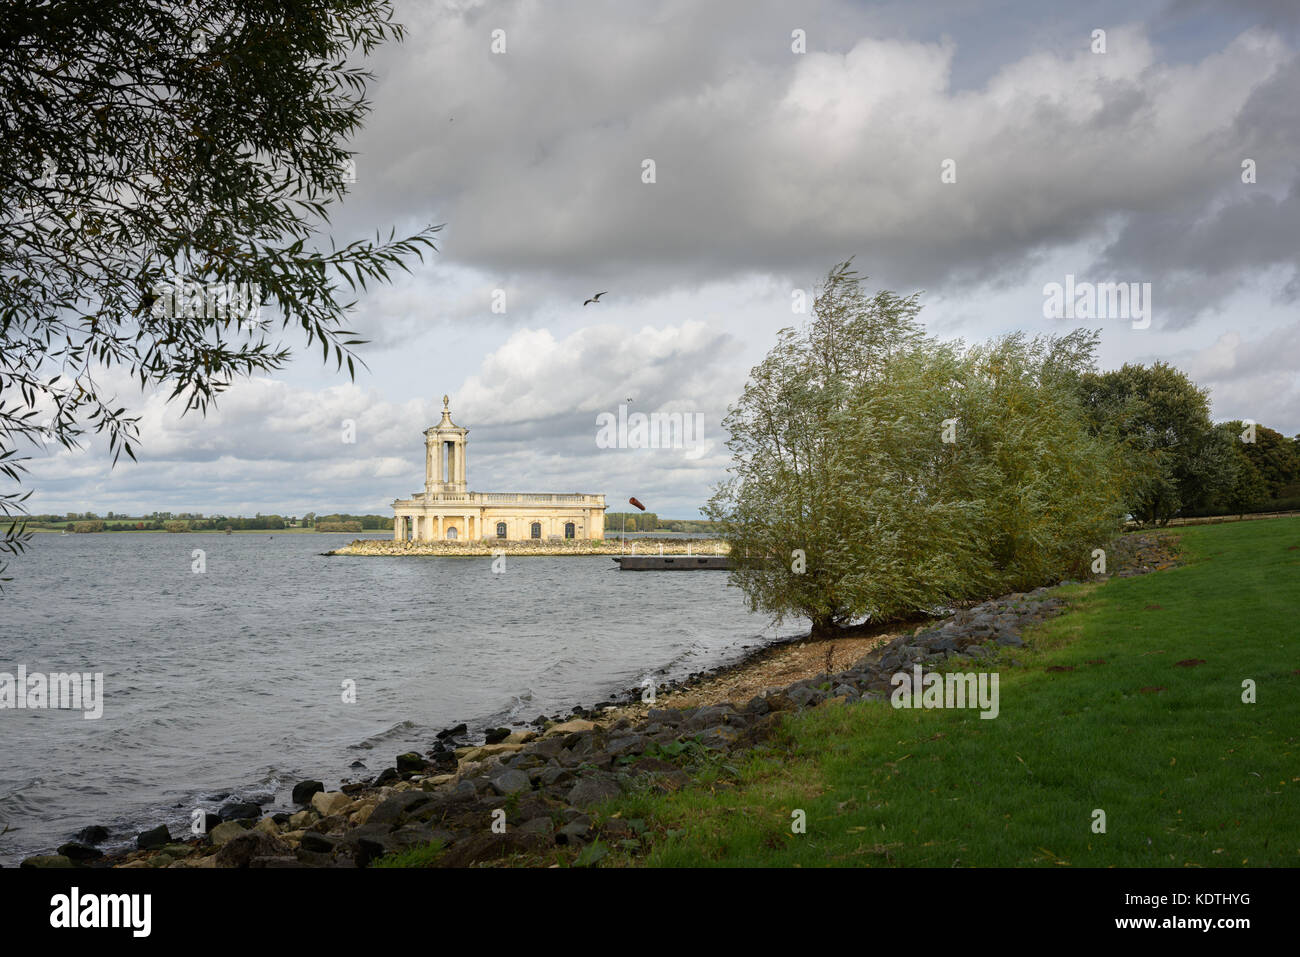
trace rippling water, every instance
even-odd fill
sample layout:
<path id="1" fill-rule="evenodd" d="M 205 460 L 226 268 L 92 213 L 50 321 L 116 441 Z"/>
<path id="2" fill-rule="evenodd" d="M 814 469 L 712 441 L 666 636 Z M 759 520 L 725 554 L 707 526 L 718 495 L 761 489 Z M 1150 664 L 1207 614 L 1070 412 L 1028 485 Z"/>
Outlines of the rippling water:
<path id="1" fill-rule="evenodd" d="M 176 834 L 185 832 L 191 807 L 218 808 L 226 792 L 245 797 L 275 793 L 274 807 L 287 807 L 288 787 L 305 776 L 334 782 L 378 772 L 404 750 L 427 750 L 436 731 L 463 720 L 481 726 L 530 719 L 581 703 L 589 705 L 652 676 L 677 677 L 739 657 L 745 649 L 778 636 L 764 617 L 751 615 L 724 573 L 620 573 L 610 558 L 510 558 L 503 574 L 493 574 L 490 558 L 326 558 L 319 554 L 352 537 L 326 534 L 109 534 L 36 536 L 28 553 L 14 562 L 0 605 L 0 672 L 104 672 L 104 717 L 86 721 L 78 711 L 0 710 L 0 831 L 0 863 L 49 850 L 89 823 L 111 828 L 110 845 L 131 840 L 139 829 L 167 820 Z M 206 573 L 192 572 L 194 548 L 206 551 Z M 356 704 L 343 704 L 342 683 L 356 681 Z"/>

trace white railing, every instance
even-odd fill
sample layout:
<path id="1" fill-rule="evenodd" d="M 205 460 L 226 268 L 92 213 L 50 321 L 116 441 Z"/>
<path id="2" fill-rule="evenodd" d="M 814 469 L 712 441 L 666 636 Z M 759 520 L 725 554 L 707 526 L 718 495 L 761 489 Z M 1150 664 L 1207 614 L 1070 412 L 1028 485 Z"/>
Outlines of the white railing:
<path id="1" fill-rule="evenodd" d="M 426 501 L 424 492 L 413 494 L 411 499 L 397 501 L 398 506 L 431 506 L 445 504 L 506 505 L 577 505 L 599 507 L 605 506 L 605 496 L 600 494 L 528 493 L 436 493 Z"/>

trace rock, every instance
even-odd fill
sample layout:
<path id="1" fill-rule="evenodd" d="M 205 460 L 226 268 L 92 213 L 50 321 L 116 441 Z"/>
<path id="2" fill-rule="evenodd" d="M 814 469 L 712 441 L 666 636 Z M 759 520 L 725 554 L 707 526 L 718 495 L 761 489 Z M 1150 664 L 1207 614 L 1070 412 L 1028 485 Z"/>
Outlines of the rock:
<path id="1" fill-rule="evenodd" d="M 74 841 L 87 845 L 97 845 L 107 839 L 109 832 L 107 828 L 99 825 L 85 827 L 74 836 Z"/>
<path id="2" fill-rule="evenodd" d="M 590 822 L 583 820 L 567 823 L 556 832 L 554 840 L 557 844 L 566 845 L 574 845 L 584 843 L 590 840 Z"/>
<path id="3" fill-rule="evenodd" d="M 468 731 L 467 725 L 463 723 L 452 728 L 446 729 L 438 733 L 435 738 L 442 740 L 466 734 Z"/>
<path id="4" fill-rule="evenodd" d="M 383 770 L 373 782 L 375 787 L 381 787 L 396 781 L 401 777 L 395 768 L 390 767 Z"/>
<path id="5" fill-rule="evenodd" d="M 604 751 L 614 759 L 626 754 L 641 754 L 646 748 L 646 741 L 640 734 L 625 734 L 610 740 Z"/>
<path id="6" fill-rule="evenodd" d="M 538 734 L 533 731 L 514 731 L 505 739 L 504 743 L 511 744 L 526 744 L 538 739 Z"/>
<path id="7" fill-rule="evenodd" d="M 316 818 L 312 810 L 302 810 L 291 815 L 289 819 L 288 826 L 291 830 L 297 830 L 305 828 L 312 824 Z"/>
<path id="8" fill-rule="evenodd" d="M 396 769 L 399 774 L 418 772 L 425 770 L 426 762 L 424 757 L 415 752 L 407 752 L 397 756 L 396 761 Z"/>
<path id="9" fill-rule="evenodd" d="M 24 859 L 20 864 L 20 868 L 37 869 L 70 868 L 74 867 L 73 863 L 66 855 L 38 855 Z"/>
<path id="10" fill-rule="evenodd" d="M 329 817 L 342 811 L 346 807 L 352 803 L 352 798 L 340 792 L 317 792 L 311 799 L 311 806 L 323 817 Z"/>
<path id="11" fill-rule="evenodd" d="M 491 783 L 492 787 L 498 794 L 507 795 L 523 792 L 531 790 L 531 780 L 526 772 L 515 769 L 510 769 L 492 778 Z"/>
<path id="12" fill-rule="evenodd" d="M 442 773 L 454 773 L 457 767 L 458 761 L 454 750 L 446 750 L 433 753 L 431 760 L 435 770 Z"/>
<path id="13" fill-rule="evenodd" d="M 348 832 L 342 839 L 340 850 L 346 849 L 350 851 L 353 860 L 357 867 L 366 867 L 373 860 L 400 849 L 398 842 L 394 840 L 388 825 L 370 823 L 364 826 Z"/>
<path id="14" fill-rule="evenodd" d="M 302 836 L 298 846 L 304 850 L 317 853 L 331 853 L 335 848 L 338 841 L 327 835 L 306 831 Z"/>
<path id="15" fill-rule="evenodd" d="M 518 744 L 499 743 L 457 750 L 457 757 L 462 764 L 473 763 L 491 757 L 503 754 L 513 754 L 522 749 L 524 745 Z"/>
<path id="16" fill-rule="evenodd" d="M 422 790 L 412 790 L 395 794 L 379 803 L 370 814 L 366 824 L 368 828 L 384 825 L 391 827 L 413 811 L 429 803 L 432 799 L 430 794 Z"/>
<path id="17" fill-rule="evenodd" d="M 209 833 L 209 837 L 213 844 L 219 846 L 223 845 L 247 832 L 243 825 L 235 821 L 221 823 Z"/>
<path id="18" fill-rule="evenodd" d="M 305 780 L 294 786 L 291 797 L 292 802 L 297 805 L 305 805 L 310 803 L 313 796 L 317 793 L 325 790 L 323 783 L 315 780 Z"/>
<path id="19" fill-rule="evenodd" d="M 707 729 L 696 735 L 697 740 L 707 749 L 715 751 L 726 750 L 732 746 L 739 737 L 739 733 L 733 728 L 723 724 Z"/>
<path id="20" fill-rule="evenodd" d="M 528 820 L 521 824 L 516 829 L 516 833 L 529 834 L 550 835 L 555 831 L 554 823 L 549 816 L 539 816 Z"/>
<path id="21" fill-rule="evenodd" d="M 456 843 L 439 858 L 438 866 L 455 867 L 465 867 L 479 862 L 498 859 L 520 853 L 537 853 L 548 849 L 552 843 L 548 836 L 532 833 L 528 833 L 515 829 L 502 834 L 487 832 L 478 832 Z"/>
<path id="22" fill-rule="evenodd" d="M 794 687 L 789 690 L 788 694 L 789 700 L 793 702 L 796 707 L 805 707 L 812 703 L 818 694 L 812 689 L 807 687 Z"/>
<path id="23" fill-rule="evenodd" d="M 492 728 L 486 730 L 485 743 L 489 745 L 499 743 L 505 740 L 510 736 L 511 732 L 510 728 Z"/>
<path id="24" fill-rule="evenodd" d="M 261 817 L 261 809 L 258 804 L 251 802 L 232 802 L 222 807 L 217 813 L 221 821 L 225 822 L 243 819 L 255 819 Z"/>
<path id="25" fill-rule="evenodd" d="M 172 838 L 166 825 L 162 825 L 141 833 L 136 837 L 137 848 L 144 850 L 159 848 L 168 843 L 172 843 Z"/>
<path id="26" fill-rule="evenodd" d="M 573 772 L 557 765 L 552 765 L 542 769 L 537 782 L 544 787 L 549 787 L 553 785 L 564 784 L 573 779 Z"/>
<path id="27" fill-rule="evenodd" d="M 293 852 L 288 844 L 273 836 L 260 831 L 250 830 L 226 842 L 215 855 L 217 865 L 226 867 L 247 868 L 252 858 L 292 856 Z"/>
<path id="28" fill-rule="evenodd" d="M 91 846 L 74 841 L 61 845 L 57 850 L 57 855 L 62 855 L 70 860 L 79 862 L 98 859 L 104 857 L 103 852 Z"/>
<path id="29" fill-rule="evenodd" d="M 1018 635 L 1011 633 L 1002 633 L 997 636 L 996 641 L 998 645 L 1014 647 L 1024 647 L 1024 641 Z"/>
<path id="30" fill-rule="evenodd" d="M 618 796 L 622 793 L 617 783 L 611 779 L 597 776 L 593 774 L 579 780 L 568 793 L 567 799 L 570 804 L 579 807 L 583 807 L 603 802 Z"/>
<path id="31" fill-rule="evenodd" d="M 597 726 L 594 722 L 585 719 L 577 718 L 552 726 L 548 731 L 548 736 L 558 734 L 568 735 L 577 732 L 596 730 Z"/>

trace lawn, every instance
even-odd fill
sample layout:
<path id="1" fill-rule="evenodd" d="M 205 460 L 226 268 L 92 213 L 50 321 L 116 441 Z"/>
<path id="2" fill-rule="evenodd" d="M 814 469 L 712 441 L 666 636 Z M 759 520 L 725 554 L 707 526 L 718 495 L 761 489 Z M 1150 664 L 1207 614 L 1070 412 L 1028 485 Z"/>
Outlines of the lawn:
<path id="1" fill-rule="evenodd" d="M 984 721 L 975 710 L 894 710 L 887 701 L 825 706 L 791 717 L 765 750 L 699 766 L 694 784 L 671 796 L 627 795 L 602 807 L 597 819 L 633 821 L 641 837 L 610 845 L 600 864 L 670 866 L 1298 866 L 1300 854 L 1300 517 L 1179 529 L 1184 565 L 1164 572 L 1061 588 L 1074 609 L 1027 634 L 1028 647 L 1008 651 L 1000 665 L 1000 715 Z M 1255 685 L 1255 704 L 1242 701 L 1248 679 Z M 791 827 L 800 810 L 807 821 L 804 834 Z"/>

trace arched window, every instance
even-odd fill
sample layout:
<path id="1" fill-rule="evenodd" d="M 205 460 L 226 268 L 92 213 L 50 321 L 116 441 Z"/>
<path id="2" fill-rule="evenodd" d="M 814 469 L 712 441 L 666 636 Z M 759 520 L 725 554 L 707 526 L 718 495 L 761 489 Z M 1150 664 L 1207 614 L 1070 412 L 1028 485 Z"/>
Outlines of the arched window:
<path id="1" fill-rule="evenodd" d="M 571 522 L 565 524 L 564 529 L 564 534 L 566 539 L 574 539 L 576 531 L 575 524 Z"/>
<path id="2" fill-rule="evenodd" d="M 454 527 L 449 527 L 446 532 L 446 538 L 449 540 L 455 540 L 457 537 L 457 529 Z"/>
<path id="3" fill-rule="evenodd" d="M 503 539 L 507 537 L 507 526 L 505 522 L 498 522 L 496 526 L 496 534 L 497 538 Z"/>
<path id="4" fill-rule="evenodd" d="M 533 522 L 531 526 L 531 537 L 535 539 L 540 539 L 542 534 L 541 526 L 541 522 Z"/>

